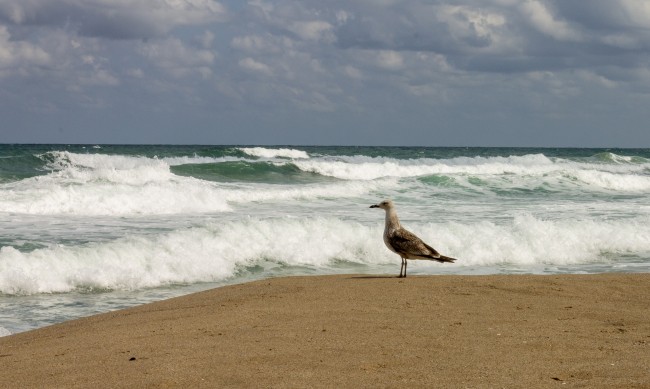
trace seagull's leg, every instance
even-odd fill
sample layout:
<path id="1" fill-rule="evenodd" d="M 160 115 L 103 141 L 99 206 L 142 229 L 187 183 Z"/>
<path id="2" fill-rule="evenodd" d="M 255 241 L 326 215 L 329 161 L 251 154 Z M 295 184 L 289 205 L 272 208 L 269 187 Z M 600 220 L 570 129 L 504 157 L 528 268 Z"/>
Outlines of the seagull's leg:
<path id="1" fill-rule="evenodd" d="M 404 259 L 404 277 L 408 276 L 406 275 L 407 265 L 407 259 Z"/>
<path id="2" fill-rule="evenodd" d="M 401 261 L 402 261 L 401 265 L 400 270 L 399 278 L 402 278 L 403 276 L 404 263 L 404 259 L 405 258 L 401 257 Z"/>

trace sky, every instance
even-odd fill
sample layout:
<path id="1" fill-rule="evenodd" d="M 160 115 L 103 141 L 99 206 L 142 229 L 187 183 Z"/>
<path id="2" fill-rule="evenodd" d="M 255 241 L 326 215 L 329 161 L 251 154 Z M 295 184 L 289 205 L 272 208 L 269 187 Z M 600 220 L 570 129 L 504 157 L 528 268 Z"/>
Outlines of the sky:
<path id="1" fill-rule="evenodd" d="M 330 145 L 608 147 L 650 147 L 650 0 L 250 0 L 0 0 L 0 143 L 72 143 Z"/>

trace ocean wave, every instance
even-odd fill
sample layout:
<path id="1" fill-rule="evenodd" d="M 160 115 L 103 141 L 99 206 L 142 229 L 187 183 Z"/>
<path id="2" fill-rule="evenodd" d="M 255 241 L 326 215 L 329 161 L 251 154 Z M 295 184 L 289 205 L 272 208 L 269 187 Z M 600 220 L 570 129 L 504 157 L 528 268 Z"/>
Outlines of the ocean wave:
<path id="1" fill-rule="evenodd" d="M 160 159 L 170 166 L 195 165 L 206 164 L 215 164 L 242 161 L 248 160 L 245 158 L 229 156 L 217 157 L 212 157 L 198 156 L 189 156 L 165 157 Z"/>
<path id="2" fill-rule="evenodd" d="M 252 219 L 213 224 L 151 236 L 132 236 L 108 242 L 69 247 L 57 246 L 24 253 L 10 247 L 0 248 L 0 292 L 6 294 L 62 293 L 77 290 L 131 290 L 177 284 L 218 281 L 239 277 L 250 268 L 270 263 L 280 268 L 303 267 L 322 274 L 334 271 L 341 261 L 368 266 L 399 264 L 397 256 L 385 248 L 381 239 L 383 225 L 368 226 L 361 223 L 330 218 L 282 218 L 278 219 Z M 444 266 L 446 270 L 499 265 L 520 267 L 543 265 L 556 266 L 608 262 L 624 255 L 647 255 L 650 251 L 650 224 L 645 221 L 570 220 L 543 220 L 530 215 L 520 215 L 501 225 L 486 221 L 471 223 L 414 224 L 410 227 L 441 252 L 459 259 L 455 264 L 440 264 L 424 261 L 408 266 L 413 272 L 436 273 Z"/>
<path id="3" fill-rule="evenodd" d="M 649 159 L 639 156 L 630 156 L 620 155 L 610 152 L 602 152 L 604 153 L 599 153 L 593 156 L 593 159 L 604 163 L 627 164 L 646 164 L 650 163 Z"/>
<path id="4" fill-rule="evenodd" d="M 458 255 L 474 265 L 492 265 L 499 264 L 530 265 L 542 264 L 551 265 L 567 265 L 600 262 L 623 255 L 636 255 L 647 256 L 650 252 L 650 228 L 647 224 L 648 220 L 617 220 L 613 221 L 593 219 L 581 220 L 545 220 L 528 214 L 514 216 L 511 222 L 504 224 L 485 221 L 469 225 L 451 222 L 443 230 L 431 225 L 423 227 L 423 235 L 435 235 L 441 242 L 440 248 L 442 252 L 449 251 Z"/>
<path id="5" fill-rule="evenodd" d="M 10 247 L 0 248 L 0 292 L 7 294 L 26 294 L 66 292 L 78 289 L 108 289 L 129 290 L 173 284 L 217 281 L 233 277 L 244 267 L 263 261 L 278 262 L 289 265 L 326 266 L 331 258 L 352 259 L 370 243 L 359 241 L 369 233 L 363 233 L 355 240 L 350 240 L 356 231 L 369 229 L 359 225 L 332 220 L 255 220 L 189 229 L 152 237 L 130 237 L 107 243 L 99 243 L 76 247 L 56 247 L 24 253 Z M 328 241 L 315 238 L 325 229 L 328 233 Z M 368 246 L 367 250 L 379 250 Z"/>
<path id="6" fill-rule="evenodd" d="M 163 180 L 160 172 L 156 173 L 157 180 L 147 180 L 137 179 L 127 180 L 115 172 L 121 179 L 104 180 L 110 176 L 102 172 L 95 174 L 91 171 L 84 174 L 76 173 L 72 174 L 67 171 L 6 184 L 0 184 L 0 212 L 39 215 L 122 216 L 188 214 L 224 212 L 232 211 L 234 206 L 253 202 L 268 201 L 311 200 L 321 198 L 347 198 L 366 194 L 381 187 L 392 187 L 396 183 L 388 181 L 369 184 L 360 182 L 314 183 L 299 185 L 282 185 L 251 183 L 227 183 L 211 182 L 191 177 L 176 176 L 170 173 Z"/>
<path id="7" fill-rule="evenodd" d="M 643 192 L 650 191 L 650 176 L 645 175 L 627 174 L 619 174 L 594 170 L 581 170 L 568 173 L 568 174 L 581 182 L 588 185 L 600 188 L 616 191 Z"/>
<path id="8" fill-rule="evenodd" d="M 287 160 L 244 160 L 239 157 L 206 157 L 196 156 L 161 158 L 99 154 L 84 154 L 56 151 L 41 155 L 51 173 L 0 184 L 0 212 L 45 215 L 67 214 L 97 216 L 159 215 L 228 212 L 237 206 L 253 202 L 358 197 L 372 192 L 389 193 L 399 185 L 400 190 L 419 190 L 421 194 L 435 190 L 454 196 L 461 194 L 472 196 L 490 191 L 495 193 L 522 192 L 549 193 L 559 190 L 572 194 L 594 191 L 644 193 L 650 190 L 650 175 L 646 173 L 647 163 L 592 163 L 547 157 L 542 154 L 505 157 L 458 157 L 447 159 L 423 159 L 400 160 L 386 157 L 346 156 Z M 403 180 L 414 177 L 418 180 Z"/>
<path id="9" fill-rule="evenodd" d="M 107 182 L 134 185 L 142 185 L 153 182 L 161 182 L 168 181 L 172 176 L 168 163 L 160 159 L 134 156 L 96 154 L 82 154 L 63 151 L 53 151 L 40 156 L 47 162 L 46 169 L 53 171 L 49 176 L 37 178 L 41 180 L 54 179 L 62 180 L 66 183 L 74 183 L 81 184 L 89 182 Z"/>
<path id="10" fill-rule="evenodd" d="M 445 160 L 431 159 L 421 159 L 401 160 L 384 157 L 369 157 L 363 156 L 341 157 L 334 160 L 328 159 L 301 161 L 293 161 L 299 168 L 326 176 L 349 180 L 372 180 L 385 177 L 414 177 L 430 175 L 451 174 L 495 175 L 502 174 L 541 174 L 554 170 L 554 162 L 542 154 L 534 155 L 506 157 L 459 157 Z"/>
<path id="11" fill-rule="evenodd" d="M 247 154 L 255 157 L 271 159 L 272 158 L 304 159 L 309 159 L 310 157 L 308 153 L 304 151 L 300 150 L 284 148 L 276 149 L 260 147 L 254 147 L 250 148 L 240 148 L 238 149 Z"/>
<path id="12" fill-rule="evenodd" d="M 252 182 L 282 184 L 300 184 L 324 182 L 330 182 L 335 180 L 314 173 L 306 172 L 300 169 L 292 163 L 288 161 L 248 160 L 237 160 L 235 161 L 223 161 L 215 163 L 191 163 L 172 166 L 171 171 L 175 174 L 183 176 L 189 176 L 209 181 L 230 182 Z"/>
<path id="13" fill-rule="evenodd" d="M 303 160 L 293 162 L 299 169 L 329 177 L 345 180 L 361 180 L 368 181 L 389 177 L 402 178 L 421 177 L 434 177 L 430 181 L 448 183 L 452 181 L 466 182 L 479 181 L 498 187 L 504 184 L 506 189 L 517 185 L 528 186 L 552 185 L 560 188 L 575 187 L 577 183 L 585 189 L 599 189 L 638 192 L 650 189 L 650 177 L 647 173 L 650 163 L 639 161 L 632 163 L 593 163 L 557 158 L 549 158 L 542 154 L 504 157 L 459 157 L 448 159 L 432 159 L 428 158 L 404 160 L 382 157 L 357 156 Z"/>
<path id="14" fill-rule="evenodd" d="M 200 176 L 212 180 L 206 173 L 213 171 L 220 173 L 231 170 L 228 175 L 233 175 L 236 180 L 238 172 L 245 175 L 252 170 L 262 171 L 275 170 L 281 173 L 299 171 L 289 160 L 269 160 L 261 161 L 257 159 L 233 156 L 225 156 L 215 157 L 192 155 L 194 156 L 151 157 L 98 154 L 82 154 L 63 151 L 47 152 L 40 156 L 46 163 L 45 169 L 53 172 L 55 177 L 78 182 L 104 181 L 134 185 L 163 181 L 167 181 L 173 177 L 172 171 L 185 173 L 186 176 L 191 176 L 191 171 L 198 171 Z M 214 178 L 220 178 L 217 173 Z M 242 167 L 237 171 L 237 167 Z"/>
<path id="15" fill-rule="evenodd" d="M 19 190 L 6 190 L 3 194 L 4 201 L 0 205 L 0 212 L 40 215 L 75 215 L 98 216 L 102 215 L 113 216 L 177 214 L 205 212 L 222 212 L 232 210 L 222 192 L 199 180 L 188 179 L 182 180 L 176 179 L 142 185 L 134 185 L 100 182 L 81 185 L 66 185 L 54 180 L 37 180 L 29 182 L 22 181 Z"/>
<path id="16" fill-rule="evenodd" d="M 209 157 L 193 156 L 158 158 L 131 156 L 95 154 L 79 154 L 68 152 L 51 152 L 46 154 L 47 165 L 56 177 L 72 183 L 82 183 L 100 181 L 132 185 L 143 185 L 154 182 L 166 182 L 176 177 L 172 170 L 191 177 L 194 168 L 197 178 L 217 181 L 224 176 L 231 181 L 256 179 L 262 183 L 266 177 L 272 182 L 291 182 L 291 178 L 299 177 L 296 170 L 306 173 L 301 178 L 307 178 L 313 175 L 351 181 L 368 181 L 384 178 L 404 178 L 432 176 L 458 178 L 462 181 L 470 177 L 491 181 L 498 186 L 505 176 L 516 185 L 518 180 L 528 186 L 532 178 L 538 185 L 547 184 L 563 187 L 577 183 L 587 188 L 627 191 L 644 191 L 650 189 L 650 162 L 642 158 L 625 157 L 610 153 L 598 154 L 596 160 L 607 159 L 610 163 L 579 161 L 557 158 L 549 158 L 542 154 L 504 157 L 457 157 L 449 159 L 396 159 L 388 157 L 343 156 L 269 161 L 264 162 L 238 157 Z M 299 150 L 250 148 L 260 155 L 269 152 L 268 156 L 291 155 L 295 152 L 305 153 Z"/>

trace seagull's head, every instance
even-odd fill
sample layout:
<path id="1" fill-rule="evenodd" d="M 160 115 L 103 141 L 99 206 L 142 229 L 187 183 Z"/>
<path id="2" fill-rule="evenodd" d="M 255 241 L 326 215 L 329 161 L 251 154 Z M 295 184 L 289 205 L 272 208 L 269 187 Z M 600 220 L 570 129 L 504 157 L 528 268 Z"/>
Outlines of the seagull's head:
<path id="1" fill-rule="evenodd" d="M 390 200 L 385 200 L 375 205 L 371 205 L 370 208 L 380 208 L 386 210 L 393 208 L 394 206 L 393 202 Z"/>

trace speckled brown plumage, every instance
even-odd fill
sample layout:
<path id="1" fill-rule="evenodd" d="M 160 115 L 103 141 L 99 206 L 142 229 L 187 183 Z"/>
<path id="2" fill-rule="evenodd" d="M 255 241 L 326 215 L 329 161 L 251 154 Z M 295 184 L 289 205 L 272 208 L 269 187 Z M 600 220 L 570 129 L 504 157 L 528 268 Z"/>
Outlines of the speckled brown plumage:
<path id="1" fill-rule="evenodd" d="M 441 262 L 453 262 L 457 259 L 442 255 L 411 232 L 402 227 L 397 216 L 393 202 L 389 200 L 385 200 L 378 204 L 372 206 L 369 208 L 380 208 L 386 210 L 385 228 L 383 238 L 386 245 L 390 250 L 398 254 L 402 260 L 402 264 L 399 277 L 406 277 L 407 259 L 430 260 Z"/>

